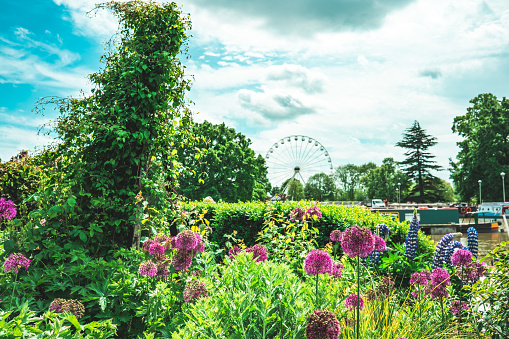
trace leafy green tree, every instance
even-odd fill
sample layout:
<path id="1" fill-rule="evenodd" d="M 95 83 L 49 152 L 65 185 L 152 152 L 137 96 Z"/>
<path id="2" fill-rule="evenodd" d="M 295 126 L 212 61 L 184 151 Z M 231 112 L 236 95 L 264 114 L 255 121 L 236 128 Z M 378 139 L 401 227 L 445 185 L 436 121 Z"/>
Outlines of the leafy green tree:
<path id="1" fill-rule="evenodd" d="M 334 182 L 331 176 L 324 173 L 317 173 L 310 177 L 306 183 L 304 187 L 304 194 L 306 199 L 309 199 L 321 201 L 327 201 L 334 200 L 335 196 L 335 187 Z"/>
<path id="2" fill-rule="evenodd" d="M 194 146 L 179 153 L 179 160 L 183 165 L 192 169 L 193 173 L 183 174 L 179 180 L 179 191 L 186 197 L 193 200 L 201 200 L 207 196 L 211 196 L 216 201 L 222 200 L 228 202 L 248 201 L 253 199 L 261 201 L 270 187 L 267 177 L 267 171 L 264 158 L 260 155 L 256 156 L 255 152 L 250 147 L 252 141 L 224 124 L 216 125 L 206 122 L 193 124 L 193 133 L 201 138 L 195 142 Z M 203 157 L 196 156 L 195 148 L 208 150 Z"/>
<path id="3" fill-rule="evenodd" d="M 473 105 L 467 108 L 466 114 L 455 117 L 452 127 L 452 131 L 464 139 L 456 144 L 461 148 L 457 156 L 457 163 L 450 160 L 452 177 L 458 193 L 462 201 L 468 201 L 475 197 L 479 200 L 479 187 L 478 180 L 482 180 L 482 201 L 502 201 L 503 196 L 501 172 L 509 173 L 509 100 L 505 98 L 498 100 L 494 94 L 480 94 L 469 102 Z"/>
<path id="4" fill-rule="evenodd" d="M 371 162 L 361 165 L 348 164 L 337 167 L 334 174 L 335 183 L 337 188 L 337 200 L 348 200 L 352 201 L 357 200 L 361 200 L 365 198 L 365 193 L 364 188 L 361 182 L 361 178 L 368 173 L 370 169 L 376 168 L 376 164 Z"/>
<path id="5" fill-rule="evenodd" d="M 304 191 L 304 187 L 302 183 L 299 180 L 295 179 L 289 179 L 288 188 L 287 193 L 289 200 L 297 201 L 301 200 L 305 198 Z"/>
<path id="6" fill-rule="evenodd" d="M 426 202 L 436 200 L 437 195 L 432 186 L 437 177 L 431 174 L 431 170 L 442 170 L 432 159 L 436 157 L 427 151 L 431 147 L 437 143 L 435 137 L 426 134 L 426 130 L 421 127 L 418 121 L 414 121 L 414 124 L 402 134 L 403 139 L 396 144 L 396 146 L 407 149 L 405 153 L 406 159 L 398 163 L 403 166 L 403 172 L 415 183 L 406 199 L 418 202 Z"/>
<path id="7" fill-rule="evenodd" d="M 398 190 L 401 189 L 401 198 L 405 197 L 411 183 L 406 175 L 398 169 L 398 163 L 392 158 L 385 158 L 383 161 L 381 166 L 373 168 L 361 179 L 362 183 L 366 188 L 366 195 L 371 198 L 376 198 L 393 202 L 398 202 Z M 398 185 L 399 182 L 402 185 Z"/>
<path id="8" fill-rule="evenodd" d="M 46 154 L 54 163 L 53 174 L 46 183 L 47 187 L 36 198 L 40 203 L 40 210 L 33 214 L 35 221 L 45 218 L 47 222 L 33 233 L 32 243 L 26 246 L 68 253 L 68 248 L 89 250 L 94 256 L 109 256 L 114 248 L 139 244 L 142 229 L 155 230 L 165 225 L 175 197 L 173 184 L 182 170 L 177 161 L 176 154 L 181 147 L 186 147 L 193 139 L 187 130 L 191 120 L 190 113 L 185 107 L 184 93 L 190 88 L 190 81 L 184 78 L 184 67 L 179 59 L 186 51 L 187 31 L 190 27 L 189 16 L 183 15 L 175 3 L 166 4 L 138 1 L 112 2 L 100 5 L 98 9 L 111 10 L 119 19 L 120 32 L 111 40 L 109 52 L 101 58 L 105 65 L 100 71 L 89 76 L 93 87 L 91 95 L 78 98 L 49 100 L 59 105 L 60 113 L 55 129 L 59 142 L 54 150 Z"/>

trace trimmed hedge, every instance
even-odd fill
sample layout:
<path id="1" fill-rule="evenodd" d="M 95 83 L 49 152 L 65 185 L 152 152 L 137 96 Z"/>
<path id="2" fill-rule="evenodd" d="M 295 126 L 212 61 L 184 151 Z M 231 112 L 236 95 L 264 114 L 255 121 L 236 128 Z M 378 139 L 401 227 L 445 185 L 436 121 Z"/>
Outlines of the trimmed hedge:
<path id="1" fill-rule="evenodd" d="M 247 246 L 254 245 L 262 229 L 267 214 L 271 210 L 276 214 L 282 214 L 289 220 L 290 213 L 295 207 L 308 208 L 315 205 L 309 201 L 301 201 L 299 202 L 277 202 L 268 204 L 261 202 L 229 203 L 191 202 L 184 204 L 183 209 L 190 210 L 194 207 L 201 212 L 206 211 L 205 218 L 209 220 L 213 232 L 208 239 L 218 244 L 220 248 L 224 248 L 227 240 L 224 235 L 237 231 L 236 238 L 243 239 Z M 343 231 L 348 227 L 355 225 L 370 227 L 373 231 L 377 224 L 385 223 L 391 231 L 388 244 L 404 242 L 408 232 L 409 225 L 406 221 L 400 222 L 392 220 L 390 217 L 370 212 L 367 208 L 356 206 L 350 207 L 334 205 L 319 205 L 322 215 L 322 219 L 312 225 L 320 231 L 317 239 L 319 247 L 324 247 L 330 240 L 329 236 L 332 230 L 339 229 Z M 432 254 L 434 250 L 434 244 L 430 238 L 419 232 L 418 252 Z"/>

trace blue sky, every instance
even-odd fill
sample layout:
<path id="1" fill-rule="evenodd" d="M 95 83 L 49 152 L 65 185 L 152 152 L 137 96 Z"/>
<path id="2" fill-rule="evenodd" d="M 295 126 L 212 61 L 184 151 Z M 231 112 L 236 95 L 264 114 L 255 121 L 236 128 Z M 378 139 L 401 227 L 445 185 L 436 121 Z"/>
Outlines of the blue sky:
<path id="1" fill-rule="evenodd" d="M 183 0 L 183 10 L 190 13 L 193 24 L 189 45 L 191 58 L 186 61 L 187 74 L 194 77 L 192 89 L 188 95 L 197 121 L 223 122 L 250 137 L 256 152 L 264 155 L 273 143 L 286 136 L 297 134 L 314 138 L 327 148 L 335 166 L 349 163 L 360 164 L 372 161 L 378 164 L 387 156 L 403 161 L 405 151 L 394 146 L 415 119 L 439 142 L 431 150 L 439 164 L 447 168 L 449 158 L 456 158 L 458 137 L 450 131 L 454 117 L 464 114 L 471 98 L 481 93 L 491 92 L 501 98 L 509 94 L 509 3 L 505 0 L 358 0 L 257 0 Z M 56 113 L 49 108 L 43 116 L 33 114 L 32 109 L 38 98 L 48 96 L 77 96 L 82 89 L 86 94 L 90 89 L 86 76 L 98 70 L 104 42 L 115 32 L 117 25 L 114 18 L 104 11 L 87 17 L 96 1 L 78 0 L 5 0 L 0 15 L 0 158 L 5 161 L 22 149 L 33 150 L 52 141 L 48 136 L 37 135 L 38 127 L 56 117 Z M 449 171 L 437 173 L 441 178 L 448 179 Z"/>

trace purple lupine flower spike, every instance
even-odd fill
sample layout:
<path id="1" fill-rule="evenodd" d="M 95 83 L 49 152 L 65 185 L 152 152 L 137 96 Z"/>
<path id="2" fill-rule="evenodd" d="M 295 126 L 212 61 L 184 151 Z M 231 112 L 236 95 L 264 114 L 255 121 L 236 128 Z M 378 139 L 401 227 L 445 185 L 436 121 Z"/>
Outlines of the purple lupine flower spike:
<path id="1" fill-rule="evenodd" d="M 454 233 L 450 233 L 445 235 L 441 238 L 441 239 L 437 244 L 435 252 L 433 261 L 431 267 L 434 268 L 441 266 L 442 262 L 442 256 L 445 255 L 445 251 L 450 242 L 454 239 L 455 234 Z"/>
<path id="2" fill-rule="evenodd" d="M 445 264 L 451 266 L 453 265 L 451 261 L 451 259 L 455 251 L 456 250 L 463 249 L 463 244 L 459 241 L 455 240 L 455 241 L 450 242 L 445 251 L 444 250 L 443 258 L 441 261 L 441 265 Z"/>
<path id="3" fill-rule="evenodd" d="M 407 237 L 405 241 L 405 257 L 412 259 L 415 258 L 416 253 L 417 251 L 418 239 L 419 221 L 417 217 L 417 211 L 415 208 L 413 213 L 414 213 L 412 221 L 411 221 Z"/>
<path id="4" fill-rule="evenodd" d="M 477 258 L 478 254 L 478 234 L 477 230 L 473 227 L 469 227 L 467 233 L 468 231 L 468 249 L 472 254 L 473 256 Z"/>

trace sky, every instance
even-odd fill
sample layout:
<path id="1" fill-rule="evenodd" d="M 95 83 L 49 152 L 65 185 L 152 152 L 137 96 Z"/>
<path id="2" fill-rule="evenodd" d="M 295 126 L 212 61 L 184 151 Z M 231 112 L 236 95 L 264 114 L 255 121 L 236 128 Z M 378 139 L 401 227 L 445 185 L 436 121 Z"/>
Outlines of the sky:
<path id="1" fill-rule="evenodd" d="M 254 151 L 265 156 L 273 144 L 291 135 L 303 135 L 319 142 L 329 154 L 333 166 L 373 162 L 379 165 L 386 156 L 403 161 L 405 149 L 394 146 L 416 119 L 427 133 L 437 138 L 437 144 L 429 149 L 444 170 L 435 174 L 449 182 L 449 157 L 454 160 L 459 150 L 455 143 L 461 139 L 451 131 L 454 117 L 464 115 L 471 99 L 482 93 L 492 93 L 501 98 L 509 95 L 509 2 L 505 0 L 189 0 L 177 1 L 183 11 L 191 14 L 192 26 L 189 48 L 190 58 L 185 61 L 187 76 L 193 78 L 192 89 L 186 94 L 196 121 L 222 122 L 251 138 Z M 58 113 L 49 107 L 41 116 L 32 110 L 38 99 L 50 96 L 66 97 L 89 93 L 91 86 L 86 76 L 99 70 L 105 42 L 115 33 L 118 24 L 112 14 L 102 11 L 87 15 L 95 6 L 96 0 L 4 0 L 0 17 L 0 159 L 5 162 L 22 149 L 34 150 L 52 142 L 50 136 L 38 134 L 39 128 L 57 117 Z"/>

